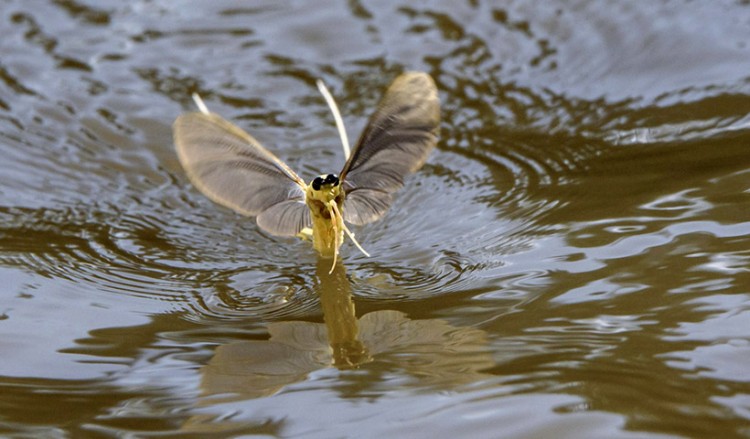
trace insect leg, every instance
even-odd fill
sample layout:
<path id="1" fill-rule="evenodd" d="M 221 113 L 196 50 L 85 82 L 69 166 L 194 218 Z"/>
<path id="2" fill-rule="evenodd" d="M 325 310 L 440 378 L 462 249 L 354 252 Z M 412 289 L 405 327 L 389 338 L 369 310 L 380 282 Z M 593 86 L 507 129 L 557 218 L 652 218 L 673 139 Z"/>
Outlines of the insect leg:
<path id="1" fill-rule="evenodd" d="M 333 263 L 329 274 L 332 274 L 335 268 L 337 259 L 338 251 L 340 244 L 339 240 L 340 238 L 340 234 L 338 230 L 336 214 L 338 211 L 336 208 L 335 201 L 331 200 L 327 205 L 329 213 L 330 218 L 332 222 L 332 228 L 334 232 L 334 252 Z"/>
<path id="2" fill-rule="evenodd" d="M 332 204 L 333 209 L 339 217 L 342 217 L 342 226 L 345 233 L 346 233 L 356 246 L 365 256 L 370 257 L 370 254 L 366 251 L 362 247 L 355 238 L 353 233 L 351 232 L 343 221 L 343 218 L 336 205 L 337 204 Z"/>

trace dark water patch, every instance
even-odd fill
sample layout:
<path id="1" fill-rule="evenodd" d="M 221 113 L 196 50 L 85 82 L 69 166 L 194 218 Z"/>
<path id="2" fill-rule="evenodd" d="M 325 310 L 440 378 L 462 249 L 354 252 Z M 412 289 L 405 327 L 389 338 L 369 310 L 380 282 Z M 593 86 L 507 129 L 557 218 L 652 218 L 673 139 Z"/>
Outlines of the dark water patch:
<path id="1" fill-rule="evenodd" d="M 208 251 L 200 252 L 177 243 L 168 226 L 159 220 L 126 216 L 116 220 L 103 213 L 75 211 L 33 211 L 11 208 L 6 214 L 0 259 L 3 265 L 22 268 L 50 279 L 63 279 L 72 283 L 91 285 L 101 294 L 113 293 L 150 300 L 173 302 L 179 309 L 186 307 L 196 314 L 194 319 L 208 318 L 245 319 L 252 317 L 269 319 L 295 315 L 315 314 L 315 295 L 311 288 L 310 272 L 290 265 L 288 256 L 281 256 L 285 263 L 277 265 L 267 261 L 270 255 L 264 254 L 264 260 L 250 255 L 243 256 L 228 248 L 212 254 Z M 230 258 L 226 254 L 237 255 Z"/>
<path id="2" fill-rule="evenodd" d="M 22 267 L 46 277 L 63 279 L 76 283 L 93 283 L 106 292 L 114 292 L 151 297 L 154 288 L 166 297 L 177 299 L 176 294 L 180 291 L 178 286 L 171 286 L 162 266 L 124 251 L 113 242 L 112 230 L 101 225 L 102 217 L 71 211 L 41 211 L 12 212 L 13 216 L 4 223 L 17 222 L 17 227 L 6 227 L 2 244 L 4 265 Z"/>
<path id="3" fill-rule="evenodd" d="M 282 4 L 270 1 L 239 8 L 235 2 L 61 2 L 5 2 L 0 9 L 0 154 L 0 273 L 3 280 L 0 328 L 6 360 L 0 364 L 4 434 L 55 436 L 188 435 L 225 437 L 242 434 L 335 436 L 396 434 L 553 437 L 734 436 L 747 434 L 747 276 L 748 270 L 747 49 L 749 10 L 736 2 L 656 2 L 634 5 L 617 2 L 427 2 L 422 4 L 342 2 Z M 189 93 L 199 91 L 210 108 L 246 129 L 306 178 L 340 169 L 344 161 L 329 111 L 313 84 L 322 77 L 338 99 L 352 139 L 356 138 L 388 83 L 401 71 L 426 70 L 437 80 L 443 105 L 441 141 L 425 167 L 409 179 L 384 220 L 354 230 L 371 259 L 346 243 L 342 250 L 357 321 L 388 314 L 402 317 L 389 334 L 441 320 L 450 337 L 478 331 L 486 335 L 481 356 L 459 342 L 429 358 L 424 347 L 406 343 L 358 369 L 341 370 L 323 365 L 259 399 L 200 402 L 202 369 L 229 346 L 267 346 L 273 325 L 293 324 L 308 339 L 323 325 L 315 253 L 308 243 L 265 236 L 251 220 L 214 205 L 190 185 L 174 154 L 170 126 L 178 113 L 194 109 Z M 429 367 L 438 357 L 459 368 L 474 357 L 481 368 L 467 367 L 467 382 L 443 381 Z"/>
<path id="4" fill-rule="evenodd" d="M 79 2 L 68 0 L 55 0 L 53 3 L 68 12 L 72 16 L 84 20 L 87 24 L 98 25 L 106 25 L 110 23 L 110 15 L 107 11 L 95 8 L 88 5 L 82 4 Z"/>
<path id="5" fill-rule="evenodd" d="M 5 418 L 14 420 L 4 424 L 3 430 L 8 434 L 56 436 L 65 431 L 82 433 L 86 430 L 81 427 L 102 413 L 102 407 L 114 407 L 120 402 L 136 394 L 125 392 L 105 382 L 29 379 L 10 379 L 5 376 L 0 384 L 4 397 L 3 410 Z M 67 408 L 64 412 L 58 409 L 62 404 Z M 35 407 L 30 411 L 28 407 Z"/>

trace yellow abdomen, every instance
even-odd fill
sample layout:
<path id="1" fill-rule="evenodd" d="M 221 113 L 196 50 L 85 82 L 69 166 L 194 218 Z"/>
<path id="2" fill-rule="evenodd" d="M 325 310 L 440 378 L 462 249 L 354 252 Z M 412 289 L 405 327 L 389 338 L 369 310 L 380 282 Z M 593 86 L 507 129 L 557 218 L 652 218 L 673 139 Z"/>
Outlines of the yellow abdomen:
<path id="1" fill-rule="evenodd" d="M 343 241 L 344 226 L 342 217 L 340 213 L 342 211 L 344 195 L 338 186 L 333 187 L 320 190 L 315 190 L 309 186 L 306 192 L 306 202 L 311 211 L 312 225 L 313 245 L 322 257 L 331 258 L 335 258 Z"/>

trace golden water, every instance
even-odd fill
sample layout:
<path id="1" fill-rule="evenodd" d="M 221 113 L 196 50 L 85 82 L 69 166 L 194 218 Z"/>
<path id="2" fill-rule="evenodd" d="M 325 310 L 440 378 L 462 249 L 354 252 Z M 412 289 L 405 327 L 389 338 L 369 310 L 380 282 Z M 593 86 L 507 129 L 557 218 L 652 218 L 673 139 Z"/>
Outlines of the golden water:
<path id="1" fill-rule="evenodd" d="M 744 2 L 484 1 L 367 2 L 354 0 L 304 2 L 19 0 L 0 2 L 0 214 L 0 437 L 234 436 L 255 434 L 282 437 L 750 437 L 750 8 Z M 372 257 L 366 258 L 348 243 L 342 247 L 343 265 L 320 270 L 310 243 L 267 237 L 249 220 L 211 203 L 189 184 L 174 154 L 170 126 L 198 91 L 210 108 L 246 129 L 307 179 L 342 168 L 343 158 L 331 117 L 314 84 L 321 77 L 336 96 L 352 137 L 357 136 L 388 83 L 403 70 L 425 70 L 437 80 L 443 105 L 442 140 L 424 168 L 409 179 L 385 219 L 353 231 Z"/>

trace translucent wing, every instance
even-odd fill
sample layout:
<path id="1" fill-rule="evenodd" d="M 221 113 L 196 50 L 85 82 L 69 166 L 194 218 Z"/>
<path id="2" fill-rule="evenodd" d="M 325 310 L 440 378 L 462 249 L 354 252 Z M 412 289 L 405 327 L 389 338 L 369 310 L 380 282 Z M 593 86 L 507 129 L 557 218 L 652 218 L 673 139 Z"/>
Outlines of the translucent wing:
<path id="1" fill-rule="evenodd" d="M 309 210 L 305 203 L 305 185 L 299 176 L 247 133 L 214 113 L 187 113 L 178 117 L 173 126 L 175 144 L 179 159 L 193 184 L 210 199 L 245 215 L 256 216 L 258 225 L 269 233 L 280 236 L 292 236 L 311 224 Z"/>
<path id="2" fill-rule="evenodd" d="M 380 218 L 388 209 L 392 200 L 391 194 L 403 186 L 404 177 L 420 168 L 437 141 L 440 117 L 439 100 L 435 83 L 428 74 L 419 72 L 408 72 L 395 79 L 386 92 L 353 150 L 340 175 L 346 194 L 343 214 L 346 221 L 353 224 L 365 224 Z"/>

